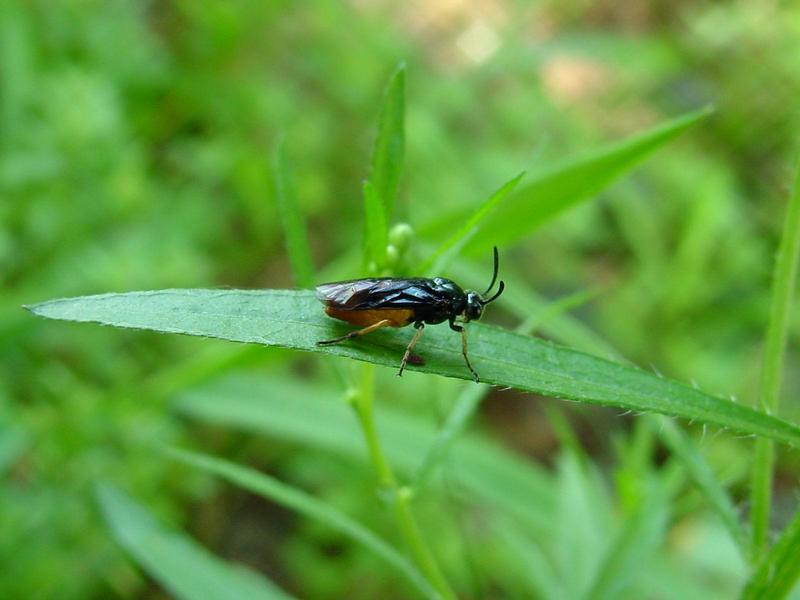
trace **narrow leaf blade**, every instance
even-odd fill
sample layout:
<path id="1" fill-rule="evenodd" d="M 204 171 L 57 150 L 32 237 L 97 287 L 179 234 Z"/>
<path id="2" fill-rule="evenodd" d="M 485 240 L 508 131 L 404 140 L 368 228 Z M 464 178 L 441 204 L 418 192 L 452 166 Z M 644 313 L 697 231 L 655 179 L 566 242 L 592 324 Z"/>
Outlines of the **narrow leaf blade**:
<path id="1" fill-rule="evenodd" d="M 137 563 L 175 597 L 188 600 L 236 600 L 242 598 L 252 598 L 256 600 L 284 600 L 291 597 L 263 576 L 242 566 L 229 564 L 216 557 L 189 537 L 166 528 L 160 524 L 141 506 L 117 489 L 109 485 L 99 485 L 96 490 L 96 497 L 108 525 L 115 539 Z"/>
<path id="2" fill-rule="evenodd" d="M 574 205 L 593 197 L 636 166 L 654 152 L 710 113 L 710 109 L 703 109 L 671 120 L 617 143 L 603 147 L 592 153 L 551 167 L 530 176 L 531 181 L 511 195 L 504 203 L 503 208 L 490 216 L 465 248 L 466 253 L 477 254 L 490 250 L 492 246 L 510 243 L 523 238 L 545 223 Z M 431 236 L 447 229 L 449 223 L 458 222 L 467 218 L 469 211 L 463 210 L 456 214 L 451 214 L 431 225 L 425 232 Z"/>
<path id="3" fill-rule="evenodd" d="M 388 243 L 388 228 L 384 205 L 375 189 L 375 187 L 369 180 L 363 183 L 363 191 L 365 222 L 365 264 L 373 263 L 376 271 L 380 272 L 385 263 L 386 250 Z"/>
<path id="4" fill-rule="evenodd" d="M 355 461 L 366 461 L 363 442 L 351 409 L 341 401 L 340 394 L 324 387 L 300 383 L 273 374 L 267 377 L 240 373 L 185 392 L 177 399 L 176 408 L 183 415 L 218 426 L 238 428 L 295 444 L 299 448 L 340 456 Z M 466 434 L 451 452 L 460 468 L 450 474 L 463 489 L 507 513 L 512 514 L 538 531 L 545 530 L 554 501 L 550 477 L 542 468 L 475 434 Z M 437 432 L 428 420 L 379 403 L 375 408 L 375 416 L 386 458 L 399 473 L 409 476 L 421 464 L 425 451 L 435 440 Z"/>
<path id="5" fill-rule="evenodd" d="M 284 234 L 286 247 L 295 281 L 299 287 L 310 288 L 314 286 L 314 267 L 309 244 L 305 222 L 292 185 L 282 143 L 278 143 L 274 151 L 273 162 L 275 195 Z"/>
<path id="6" fill-rule="evenodd" d="M 451 447 L 466 427 L 480 404 L 491 388 L 483 383 L 478 385 L 466 387 L 460 393 L 452 409 L 448 414 L 434 441 L 428 448 L 423 461 L 415 473 L 413 487 L 417 489 L 424 488 L 439 465 L 443 463 Z"/>
<path id="7" fill-rule="evenodd" d="M 782 237 L 776 258 L 773 280 L 769 323 L 767 328 L 760 384 L 760 407 L 767 412 L 777 413 L 787 338 L 792 314 L 792 308 L 796 276 L 800 259 L 800 164 L 795 170 L 795 180 L 786 215 Z M 757 440 L 751 479 L 751 526 L 754 552 L 758 557 L 764 550 L 767 543 L 773 474 L 774 450 L 765 440 Z"/>
<path id="8" fill-rule="evenodd" d="M 677 425 L 667 418 L 662 417 L 652 422 L 665 444 L 676 457 L 678 457 L 691 478 L 709 502 L 711 506 L 717 513 L 733 539 L 737 544 L 743 556 L 747 556 L 748 548 L 747 536 L 733 502 L 706 461 L 688 437 Z"/>
<path id="9" fill-rule="evenodd" d="M 114 326 L 202 336 L 324 353 L 395 367 L 407 344 L 408 333 L 404 330 L 378 331 L 351 343 L 319 347 L 318 341 L 335 337 L 348 328 L 325 316 L 312 292 L 283 290 L 257 291 L 227 290 L 164 290 L 101 295 L 50 301 L 29 307 L 34 314 L 55 319 L 100 323 Z M 469 329 L 471 361 L 485 383 L 516 388 L 552 397 L 593 404 L 616 406 L 635 411 L 660 413 L 731 429 L 737 432 L 765 437 L 800 447 L 800 428 L 789 422 L 632 367 L 617 364 L 570 349 L 485 324 L 471 323 Z M 447 328 L 431 327 L 421 348 L 426 364 L 409 366 L 415 370 L 463 379 L 469 378 L 458 343 Z"/>
<path id="10" fill-rule="evenodd" d="M 611 600 L 622 597 L 641 571 L 643 564 L 647 564 L 663 539 L 666 528 L 668 509 L 663 490 L 651 494 L 648 501 L 627 517 L 613 543 L 609 548 L 596 572 L 596 576 L 586 596 L 587 600 Z"/>
<path id="11" fill-rule="evenodd" d="M 385 92 L 383 106 L 379 121 L 378 133 L 373 151 L 369 180 L 374 186 L 376 193 L 384 205 L 387 221 L 392 217 L 404 157 L 405 135 L 404 131 L 405 109 L 405 63 L 400 63 L 392 75 Z"/>
<path id="12" fill-rule="evenodd" d="M 519 174 L 503 185 L 490 196 L 461 227 L 438 248 L 429 257 L 420 268 L 420 272 L 426 272 L 432 269 L 436 273 L 442 272 L 450 260 L 456 257 L 460 251 L 477 233 L 483 222 L 496 206 L 512 192 L 524 175 L 524 172 Z"/>
<path id="13" fill-rule="evenodd" d="M 177 449 L 170 449 L 167 453 L 175 458 L 200 469 L 223 478 L 233 484 L 273 501 L 313 519 L 317 520 L 366 547 L 404 577 L 425 596 L 433 598 L 437 597 L 433 588 L 408 560 L 371 531 L 341 512 L 304 492 L 257 471 L 214 457 Z"/>
<path id="14" fill-rule="evenodd" d="M 761 562 L 758 568 L 746 585 L 741 600 L 779 600 L 786 597 L 793 589 L 800 574 L 800 509 L 798 509 L 789 525 L 783 531 L 779 539 Z"/>

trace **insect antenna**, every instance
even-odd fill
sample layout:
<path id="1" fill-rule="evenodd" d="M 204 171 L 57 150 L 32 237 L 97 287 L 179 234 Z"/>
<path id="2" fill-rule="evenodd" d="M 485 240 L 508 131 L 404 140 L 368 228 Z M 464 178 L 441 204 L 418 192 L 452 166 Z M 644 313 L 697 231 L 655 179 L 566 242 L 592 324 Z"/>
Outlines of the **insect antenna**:
<path id="1" fill-rule="evenodd" d="M 499 286 L 498 290 L 492 297 L 487 300 L 484 300 L 483 303 L 484 305 L 489 303 L 495 300 L 501 295 L 504 290 L 505 285 L 504 281 L 500 280 Z"/>
<path id="2" fill-rule="evenodd" d="M 498 251 L 496 245 L 493 249 L 493 275 L 490 283 L 486 291 L 482 295 L 484 296 L 490 292 L 495 283 L 497 279 L 499 268 L 499 256 Z"/>

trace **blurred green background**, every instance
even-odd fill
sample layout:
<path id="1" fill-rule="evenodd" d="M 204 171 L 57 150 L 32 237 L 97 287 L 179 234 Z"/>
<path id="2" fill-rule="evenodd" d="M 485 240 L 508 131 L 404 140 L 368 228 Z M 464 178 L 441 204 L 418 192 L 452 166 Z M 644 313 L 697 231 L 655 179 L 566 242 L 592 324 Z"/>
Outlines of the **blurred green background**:
<path id="1" fill-rule="evenodd" d="M 604 1 L 344 2 L 5 0 L 0 11 L 0 530 L 1 598 L 160 598 L 165 594 L 133 566 L 113 542 L 93 501 L 92 484 L 112 480 L 165 521 L 182 528 L 219 556 L 251 565 L 300 598 L 415 597 L 367 552 L 316 524 L 166 460 L 154 447 L 188 445 L 260 468 L 312 492 L 391 538 L 393 529 L 374 493 L 374 477 L 358 451 L 338 453 L 283 431 L 259 432 L 181 411 L 181 401 L 216 390 L 219 404 L 249 376 L 243 392 L 300 401 L 309 395 L 340 393 L 324 361 L 285 351 L 34 319 L 19 306 L 59 296 L 172 287 L 292 288 L 293 284 L 274 199 L 270 155 L 282 135 L 321 279 L 360 275 L 353 260 L 362 245 L 361 184 L 366 175 L 384 85 L 399 59 L 407 63 L 407 158 L 395 221 L 410 222 L 418 234 L 413 250 L 419 258 L 442 238 L 425 235 L 425 225 L 458 208 L 475 206 L 512 175 L 582 153 L 710 103 L 717 111 L 596 198 L 555 219 L 523 242 L 501 249 L 505 267 L 550 301 L 589 289 L 590 297 L 572 312 L 577 322 L 627 359 L 717 394 L 753 402 L 769 298 L 769 283 L 800 127 L 800 8 L 779 2 Z M 641 483 L 663 458 L 658 449 L 629 451 L 649 442 L 629 415 L 495 390 L 483 405 L 475 432 L 519 464 L 546 471 L 556 498 L 586 498 L 562 514 L 561 530 L 530 534 L 561 541 L 574 575 L 577 546 L 591 564 L 594 547 L 639 496 Z M 448 469 L 439 492 L 421 505 L 422 520 L 439 528 L 438 551 L 464 597 L 532 597 L 524 576 L 536 544 L 517 538 L 505 512 L 448 482 Z M 688 487 L 669 501 L 667 523 L 651 551 L 660 557 L 640 582 L 655 597 L 730 597 L 745 576 L 741 558 L 699 496 Z M 412 373 L 397 382 L 392 370 L 379 370 L 380 404 L 429 428 L 443 417 L 460 384 Z M 696 430 L 699 445 L 744 512 L 751 440 Z M 779 454 L 776 521 L 783 522 L 792 506 L 799 465 L 795 454 Z M 790 400 L 800 389 L 800 376 L 790 347 L 784 393 Z M 500 300 L 487 319 L 512 327 L 517 321 Z M 489 257 L 471 257 L 475 271 L 484 281 Z M 798 418 L 796 403 L 786 402 L 785 417 Z"/>

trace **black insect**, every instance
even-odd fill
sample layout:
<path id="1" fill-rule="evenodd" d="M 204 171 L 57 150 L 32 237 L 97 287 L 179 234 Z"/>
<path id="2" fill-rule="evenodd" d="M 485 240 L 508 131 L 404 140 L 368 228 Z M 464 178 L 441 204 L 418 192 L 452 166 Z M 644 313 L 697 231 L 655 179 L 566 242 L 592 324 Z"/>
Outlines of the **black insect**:
<path id="1" fill-rule="evenodd" d="M 480 294 L 474 291 L 465 291 L 453 281 L 443 278 L 368 278 L 322 284 L 316 287 L 317 298 L 325 305 L 325 312 L 330 316 L 363 328 L 330 340 L 318 341 L 318 345 L 332 345 L 369 333 L 384 327 L 403 327 L 412 323 L 417 330 L 407 347 L 400 364 L 398 375 L 401 375 L 426 324 L 436 324 L 448 321 L 451 329 L 460 333 L 462 338 L 462 352 L 467 366 L 477 383 L 479 379 L 468 358 L 466 330 L 455 321 L 466 322 L 479 319 L 485 306 L 499 297 L 504 289 L 504 282 L 500 281 L 497 293 L 487 298 L 497 279 L 499 264 L 498 252 L 496 246 L 493 250 L 493 275 L 490 285 L 484 293 Z"/>

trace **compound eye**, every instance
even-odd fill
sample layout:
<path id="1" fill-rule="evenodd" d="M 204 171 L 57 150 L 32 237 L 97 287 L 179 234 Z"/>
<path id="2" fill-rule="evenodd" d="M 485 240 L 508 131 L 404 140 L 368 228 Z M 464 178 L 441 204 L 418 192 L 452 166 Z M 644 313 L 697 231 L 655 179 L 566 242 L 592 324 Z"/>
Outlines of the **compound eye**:
<path id="1" fill-rule="evenodd" d="M 467 304 L 465 314 L 468 320 L 476 320 L 480 318 L 482 313 L 482 304 L 478 298 L 474 294 L 470 294 L 467 300 Z"/>

